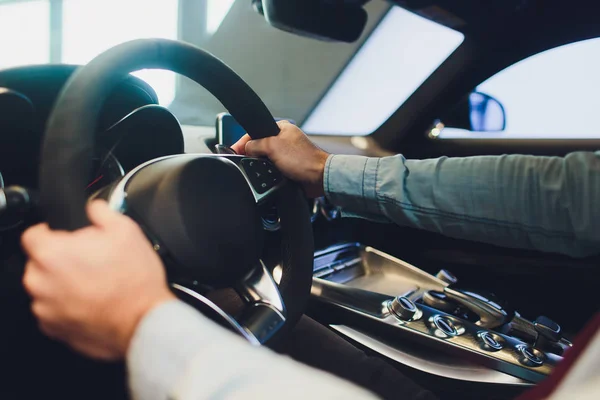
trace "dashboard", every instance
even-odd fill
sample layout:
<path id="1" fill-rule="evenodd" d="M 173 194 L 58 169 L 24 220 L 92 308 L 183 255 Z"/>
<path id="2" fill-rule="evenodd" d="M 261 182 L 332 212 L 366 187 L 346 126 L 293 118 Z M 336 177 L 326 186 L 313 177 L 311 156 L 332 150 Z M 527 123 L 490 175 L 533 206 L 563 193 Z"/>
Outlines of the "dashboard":
<path id="1" fill-rule="evenodd" d="M 99 110 L 95 149 L 87 182 L 82 189 L 89 197 L 114 182 L 140 164 L 152 159 L 167 155 L 185 153 L 212 153 L 217 140 L 217 133 L 214 127 L 182 126 L 171 112 L 158 104 L 158 98 L 155 92 L 147 83 L 133 76 L 129 76 L 116 86 Z M 38 185 L 41 146 L 46 124 L 55 102 L 69 78 L 79 66 L 62 64 L 29 66 L 0 70 L 0 173 L 6 186 L 18 185 L 35 190 Z M 360 138 L 362 143 L 356 144 L 351 137 L 334 136 L 324 137 L 310 137 L 320 147 L 336 154 L 385 155 L 366 138 Z M 306 200 L 313 222 L 320 218 L 329 221 L 340 217 L 340 211 L 324 198 Z M 263 228 L 272 232 L 279 230 L 279 218 L 273 204 L 263 205 Z M 7 214 L 0 215 L 0 232 L 24 225 L 18 221 L 7 221 Z"/>
<path id="2" fill-rule="evenodd" d="M 88 183 L 86 187 L 81 189 L 91 194 L 106 185 L 113 182 L 138 165 L 153 158 L 180 153 L 184 152 L 183 138 L 181 128 L 176 118 L 165 108 L 155 105 L 146 105 L 131 112 L 105 131 L 99 133 L 96 141 Z M 0 168 L 6 185 L 14 184 L 23 185 L 24 180 L 28 186 L 37 187 L 36 183 L 32 181 L 33 176 L 38 174 L 34 171 L 39 165 L 39 151 L 42 141 L 42 135 L 30 135 L 25 143 L 15 143 L 12 147 L 12 154 L 5 150 L 5 154 L 0 159 Z M 20 134 L 19 127 L 13 128 L 3 129 L 3 141 L 13 140 Z"/>
<path id="3" fill-rule="evenodd" d="M 144 162 L 155 158 L 184 152 L 183 138 L 181 128 L 176 118 L 166 109 L 156 105 L 147 105 L 139 108 L 124 117 L 105 131 L 99 133 L 86 186 L 81 188 L 88 197 L 103 188 L 118 180 L 136 166 Z M 13 146 L 13 155 L 6 155 L 0 159 L 0 172 L 3 184 L 24 186 L 36 190 L 39 164 L 39 153 L 42 137 L 32 135 L 23 146 Z M 0 216 L 0 232 L 18 227 L 20 221 L 16 221 L 5 216 Z M 4 131 L 4 135 L 11 135 L 11 130 Z"/>
<path id="4" fill-rule="evenodd" d="M 159 105 L 155 92 L 144 82 L 132 76 L 116 86 L 99 111 L 95 148 L 87 182 L 81 190 L 90 195 L 121 177 L 140 163 L 159 157 L 184 152 L 183 134 L 179 122 L 171 112 Z M 54 103 L 65 83 L 77 67 L 66 65 L 45 65 L 14 68 L 0 71 L 0 164 L 1 186 L 19 185 L 35 191 L 38 185 L 41 147 L 46 124 Z M 0 233 L 16 231 L 23 223 L 3 213 L 0 217 Z M 62 177 L 56 176 L 57 182 Z"/>
<path id="5" fill-rule="evenodd" d="M 82 189 L 89 196 L 118 180 L 138 165 L 152 159 L 173 154 L 190 153 L 212 153 L 217 142 L 217 133 L 214 127 L 182 126 L 174 115 L 167 109 L 158 105 L 158 99 L 153 89 L 140 79 L 130 76 L 117 86 L 101 108 L 96 137 L 96 142 L 87 184 Z M 35 190 L 38 185 L 40 151 L 46 124 L 54 103 L 64 85 L 78 66 L 60 65 L 21 67 L 0 71 L 0 177 L 0 185 L 19 185 Z M 325 198 L 306 199 L 313 223 L 319 217 L 330 220 L 339 217 L 339 210 L 329 204 Z M 279 227 L 279 217 L 273 204 L 265 204 L 262 209 L 264 229 L 268 231 L 277 231 Z M 19 226 L 21 221 L 8 220 L 6 215 L 0 215 L 0 233 Z M 330 149 L 347 154 L 357 151 L 353 145 L 346 149 Z M 343 145 L 337 137 L 334 146 Z"/>

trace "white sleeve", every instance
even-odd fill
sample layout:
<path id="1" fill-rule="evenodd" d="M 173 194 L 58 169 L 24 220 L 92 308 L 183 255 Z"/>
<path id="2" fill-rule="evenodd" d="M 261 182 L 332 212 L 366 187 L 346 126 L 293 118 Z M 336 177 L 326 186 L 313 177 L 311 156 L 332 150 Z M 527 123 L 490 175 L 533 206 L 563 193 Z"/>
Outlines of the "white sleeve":
<path id="1" fill-rule="evenodd" d="M 130 391 L 134 400 L 195 400 L 211 398 L 228 399 L 232 398 L 289 399 L 375 399 L 374 395 L 352 384 L 327 373 L 313 369 L 264 348 L 254 347 L 243 339 L 212 322 L 191 307 L 180 301 L 172 301 L 159 306 L 146 315 L 138 326 L 127 355 Z"/>
<path id="2" fill-rule="evenodd" d="M 556 388 L 548 400 L 567 400 L 571 399 L 584 400 L 595 400 L 600 399 L 600 330 L 598 330 L 571 367 Z"/>

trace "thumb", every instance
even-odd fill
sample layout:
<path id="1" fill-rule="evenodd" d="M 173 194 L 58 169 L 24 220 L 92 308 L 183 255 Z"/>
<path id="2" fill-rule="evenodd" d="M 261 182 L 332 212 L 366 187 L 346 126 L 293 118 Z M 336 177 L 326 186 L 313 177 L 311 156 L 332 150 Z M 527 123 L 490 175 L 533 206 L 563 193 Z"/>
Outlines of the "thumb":
<path id="1" fill-rule="evenodd" d="M 246 155 L 254 157 L 266 156 L 269 157 L 272 152 L 272 147 L 269 141 L 273 138 L 270 137 L 268 138 L 253 140 L 251 140 L 246 143 L 245 152 Z"/>
<path id="2" fill-rule="evenodd" d="M 251 137 L 247 134 L 245 134 L 241 139 L 231 146 L 231 149 L 235 151 L 236 153 L 240 155 L 244 155 L 245 153 L 245 147 L 247 143 L 251 140 Z"/>
<path id="3" fill-rule="evenodd" d="M 107 202 L 103 200 L 95 200 L 87 205 L 87 213 L 91 223 L 95 226 L 102 228 L 109 228 L 113 226 L 118 223 L 123 216 L 113 210 L 109 207 Z"/>

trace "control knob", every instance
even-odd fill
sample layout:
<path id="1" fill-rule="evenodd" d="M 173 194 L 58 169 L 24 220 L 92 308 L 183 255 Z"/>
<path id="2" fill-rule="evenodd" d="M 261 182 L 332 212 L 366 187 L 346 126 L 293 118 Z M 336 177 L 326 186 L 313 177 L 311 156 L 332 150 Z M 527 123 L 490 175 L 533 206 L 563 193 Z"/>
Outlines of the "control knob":
<path id="1" fill-rule="evenodd" d="M 412 319 L 418 311 L 416 305 L 409 299 L 405 297 L 401 296 L 397 296 L 390 302 L 388 307 L 393 314 L 400 319 L 407 321 Z"/>

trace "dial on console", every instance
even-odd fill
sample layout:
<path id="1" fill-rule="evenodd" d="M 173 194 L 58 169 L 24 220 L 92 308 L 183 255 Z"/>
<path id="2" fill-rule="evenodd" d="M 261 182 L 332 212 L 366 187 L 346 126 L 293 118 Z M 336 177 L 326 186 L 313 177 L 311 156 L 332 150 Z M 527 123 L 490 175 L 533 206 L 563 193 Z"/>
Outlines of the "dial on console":
<path id="1" fill-rule="evenodd" d="M 402 320 L 408 321 L 413 319 L 416 315 L 418 310 L 415 304 L 409 299 L 405 297 L 401 296 L 397 296 L 390 302 L 388 306 L 391 312 L 398 318 Z"/>

